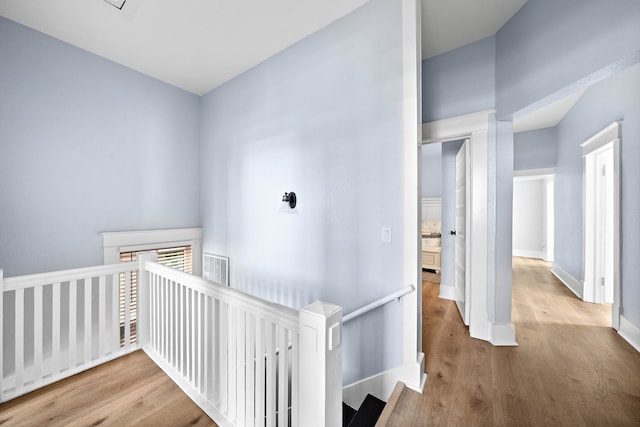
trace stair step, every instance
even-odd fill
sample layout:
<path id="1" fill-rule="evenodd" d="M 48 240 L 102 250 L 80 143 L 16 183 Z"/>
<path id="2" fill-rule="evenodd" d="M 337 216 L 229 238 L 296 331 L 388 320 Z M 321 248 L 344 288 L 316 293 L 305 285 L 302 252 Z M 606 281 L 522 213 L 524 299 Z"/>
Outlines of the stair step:
<path id="1" fill-rule="evenodd" d="M 351 421 L 355 415 L 357 411 L 355 409 L 343 402 L 342 405 L 342 421 L 343 427 L 348 427 Z"/>
<path id="2" fill-rule="evenodd" d="M 370 394 L 368 394 L 349 424 L 348 427 L 374 427 L 385 406 L 385 402 Z"/>

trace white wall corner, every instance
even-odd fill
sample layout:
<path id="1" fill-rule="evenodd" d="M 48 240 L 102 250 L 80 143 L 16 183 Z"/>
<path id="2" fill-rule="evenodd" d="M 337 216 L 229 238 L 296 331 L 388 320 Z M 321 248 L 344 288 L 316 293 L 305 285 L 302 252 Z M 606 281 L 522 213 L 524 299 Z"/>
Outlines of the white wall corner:
<path id="1" fill-rule="evenodd" d="M 440 284 L 440 291 L 439 298 L 450 300 L 454 300 L 455 302 L 455 287 L 453 286 L 448 286 Z"/>
<path id="2" fill-rule="evenodd" d="M 582 300 L 583 286 L 581 282 L 572 276 L 555 263 L 553 263 L 551 269 L 551 273 L 555 276 L 572 292 L 579 298 Z"/>
<path id="3" fill-rule="evenodd" d="M 491 337 L 490 342 L 495 346 L 518 346 L 515 336 L 515 326 L 511 323 L 506 324 L 491 324 Z"/>
<path id="4" fill-rule="evenodd" d="M 424 353 L 418 353 L 416 362 L 393 368 L 343 387 L 342 399 L 345 403 L 354 408 L 360 407 L 367 394 L 371 394 L 386 402 L 388 400 L 396 385 L 399 381 L 404 382 L 407 387 L 415 391 L 422 393 L 427 379 L 427 375 L 424 371 Z M 420 378 L 419 383 L 415 383 L 415 378 Z"/>
<path id="5" fill-rule="evenodd" d="M 624 316 L 620 315 L 620 328 L 618 334 L 623 338 L 639 352 L 640 352 L 640 329 L 624 317 Z"/>

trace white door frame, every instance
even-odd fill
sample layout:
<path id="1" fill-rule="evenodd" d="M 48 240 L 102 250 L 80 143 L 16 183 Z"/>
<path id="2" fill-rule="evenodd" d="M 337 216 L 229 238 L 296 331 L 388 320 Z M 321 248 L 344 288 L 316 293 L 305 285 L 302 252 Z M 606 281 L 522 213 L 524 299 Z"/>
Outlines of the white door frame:
<path id="1" fill-rule="evenodd" d="M 612 327 L 616 330 L 620 330 L 620 244 L 621 240 L 620 231 L 620 190 L 621 186 L 620 163 L 620 155 L 621 131 L 620 122 L 614 122 L 581 144 L 583 157 L 583 239 L 584 243 L 582 257 L 583 299 L 588 302 L 594 294 L 593 289 L 595 285 L 589 272 L 594 270 L 595 256 L 595 233 L 587 232 L 592 223 L 590 219 L 594 210 L 593 204 L 594 200 L 587 193 L 587 164 L 592 154 L 609 144 L 613 144 L 614 166 L 613 178 L 614 182 L 614 229 L 613 260 L 614 302 L 612 308 Z"/>
<path id="2" fill-rule="evenodd" d="M 488 135 L 490 121 L 496 110 L 487 110 L 477 113 L 426 123 L 422 127 L 423 143 L 464 139 L 469 138 L 470 173 L 469 178 L 470 206 L 468 206 L 469 228 L 466 232 L 466 242 L 470 258 L 468 263 L 469 269 L 466 274 L 469 299 L 465 302 L 469 307 L 469 329 L 471 337 L 491 341 L 491 325 L 488 315 L 488 210 Z"/>

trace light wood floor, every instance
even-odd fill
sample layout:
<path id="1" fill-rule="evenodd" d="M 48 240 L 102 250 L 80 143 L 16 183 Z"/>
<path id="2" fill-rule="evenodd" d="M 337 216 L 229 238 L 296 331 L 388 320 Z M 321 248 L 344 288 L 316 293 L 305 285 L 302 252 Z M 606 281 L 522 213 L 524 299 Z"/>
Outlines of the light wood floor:
<path id="1" fill-rule="evenodd" d="M 609 307 L 581 302 L 549 273 L 549 266 L 541 261 L 516 258 L 514 262 L 513 291 L 513 315 L 519 347 L 493 347 L 488 343 L 470 338 L 454 303 L 438 298 L 439 285 L 423 282 L 423 343 L 428 379 L 423 395 L 404 389 L 389 421 L 391 426 L 640 426 L 640 355 L 611 329 Z M 215 425 L 143 352 L 138 352 L 0 405 L 0 426 L 38 426 L 139 425 L 158 426 Z"/>
<path id="2" fill-rule="evenodd" d="M 141 351 L 136 352 L 33 392 L 0 405 L 0 425 L 5 426 L 200 426 L 216 426 L 214 422 L 181 391 L 175 383 Z"/>
<path id="3" fill-rule="evenodd" d="M 581 302 L 549 272 L 549 264 L 537 260 L 513 258 L 513 321 L 516 327 L 518 347 L 494 347 L 486 342 L 470 338 L 454 303 L 437 297 L 439 289 L 437 284 L 423 283 L 423 348 L 426 360 L 427 383 L 423 394 L 404 389 L 388 426 L 640 426 L 640 354 L 611 329 L 610 307 Z"/>

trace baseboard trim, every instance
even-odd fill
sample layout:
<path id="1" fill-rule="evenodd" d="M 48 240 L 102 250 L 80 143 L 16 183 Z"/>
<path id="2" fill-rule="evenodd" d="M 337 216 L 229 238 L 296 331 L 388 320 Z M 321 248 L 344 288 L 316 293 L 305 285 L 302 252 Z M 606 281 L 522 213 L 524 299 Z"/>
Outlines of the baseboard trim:
<path id="1" fill-rule="evenodd" d="M 455 300 L 455 288 L 452 286 L 448 286 L 441 284 L 440 285 L 440 289 L 439 298 L 444 299 L 451 300 Z"/>
<path id="2" fill-rule="evenodd" d="M 583 287 L 581 282 L 577 280 L 572 276 L 555 263 L 553 263 L 551 269 L 551 273 L 557 278 L 573 293 L 580 299 L 583 300 L 582 291 Z"/>
<path id="3" fill-rule="evenodd" d="M 624 339 L 640 353 L 640 329 L 624 317 L 624 316 L 620 315 L 620 328 L 618 334 Z"/>
<path id="4" fill-rule="evenodd" d="M 524 250 L 513 249 L 512 251 L 512 255 L 516 257 L 520 257 L 533 258 L 546 260 L 547 253 L 544 251 L 540 251 Z"/>
<path id="5" fill-rule="evenodd" d="M 354 408 L 359 408 L 367 394 L 371 394 L 385 401 L 388 401 L 398 382 L 403 382 L 409 388 L 415 391 L 422 393 L 427 377 L 424 371 L 424 354 L 419 352 L 417 361 L 385 371 L 343 387 L 343 401 L 350 406 Z"/>
<path id="6" fill-rule="evenodd" d="M 491 337 L 490 341 L 492 345 L 497 346 L 518 346 L 515 336 L 515 326 L 511 323 L 507 324 L 491 324 Z"/>

